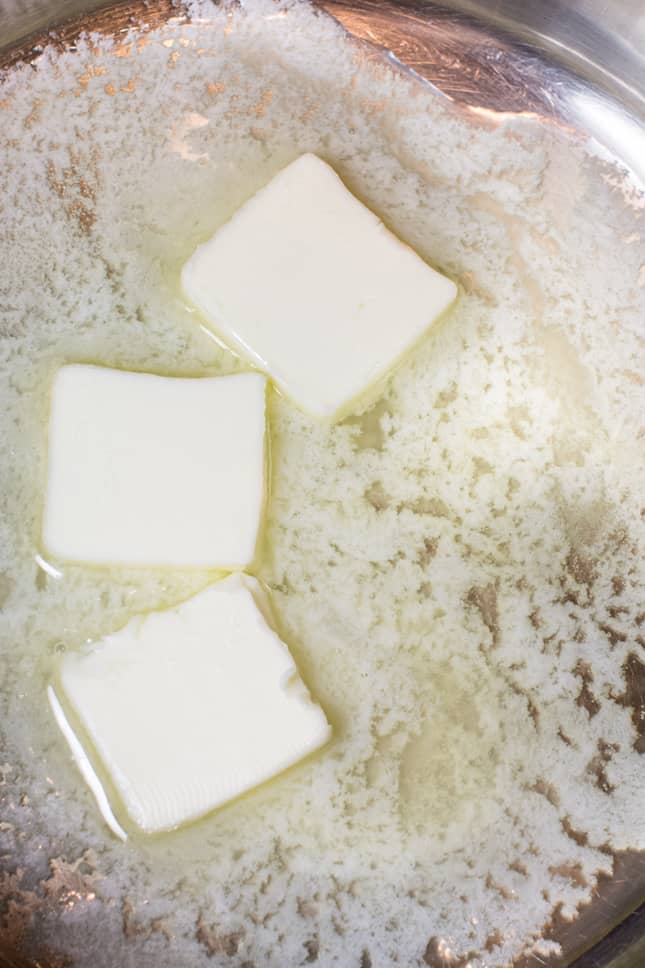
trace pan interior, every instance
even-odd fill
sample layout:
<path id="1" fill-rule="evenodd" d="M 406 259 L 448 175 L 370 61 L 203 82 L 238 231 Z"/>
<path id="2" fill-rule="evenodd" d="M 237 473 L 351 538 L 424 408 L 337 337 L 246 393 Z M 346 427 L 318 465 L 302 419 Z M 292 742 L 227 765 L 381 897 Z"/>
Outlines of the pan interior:
<path id="1" fill-rule="evenodd" d="M 243 5 L 201 6 L 156 28 L 82 37 L 71 51 L 47 47 L 33 66 L 13 66 L 0 85 L 0 253 L 0 446 L 3 452 L 0 527 L 1 690 L 0 843 L 11 905 L 0 910 L 0 926 L 35 953 L 44 943 L 82 965 L 113 965 L 116 951 L 155 965 L 213 963 L 361 965 L 444 963 L 502 966 L 528 953 L 543 957 L 560 949 L 549 933 L 554 918 L 573 918 L 623 851 L 642 847 L 642 727 L 635 684 L 643 672 L 642 326 L 645 292 L 642 198 L 621 169 L 563 128 L 537 117 L 461 110 L 419 79 L 352 42 L 330 18 L 303 4 L 250 1 Z M 278 170 L 305 150 L 321 154 L 388 226 L 462 287 L 456 309 L 393 375 L 377 404 L 331 428 L 318 425 L 274 393 L 271 402 L 272 487 L 260 574 L 272 592 L 278 619 L 304 677 L 336 727 L 329 751 L 192 827 L 157 840 L 117 843 L 103 826 L 46 708 L 45 689 L 60 653 L 122 626 L 133 613 L 182 601 L 214 575 L 65 567 L 61 576 L 37 561 L 45 463 L 48 387 L 57 366 L 75 360 L 177 375 L 235 372 L 242 364 L 208 334 L 181 299 L 178 272 L 190 253 Z"/>

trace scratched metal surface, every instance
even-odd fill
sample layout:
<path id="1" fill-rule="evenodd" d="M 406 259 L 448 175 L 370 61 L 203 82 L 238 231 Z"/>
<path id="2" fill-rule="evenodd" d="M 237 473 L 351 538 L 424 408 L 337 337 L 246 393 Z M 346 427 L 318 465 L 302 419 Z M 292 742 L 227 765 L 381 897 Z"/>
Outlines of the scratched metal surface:
<path id="1" fill-rule="evenodd" d="M 530 112 L 547 123 L 560 124 L 592 134 L 627 163 L 645 183 L 645 90 L 643 54 L 645 50 L 645 8 L 640 0 L 609 5 L 582 0 L 564 8 L 551 1 L 537 6 L 507 2 L 488 3 L 462 2 L 449 7 L 413 0 L 315 0 L 359 41 L 372 47 L 374 57 L 392 56 L 458 103 L 491 112 Z M 546 936 L 561 942 L 568 965 L 579 959 L 580 968 L 637 968 L 643 964 L 643 914 L 633 913 L 645 895 L 645 861 L 641 854 L 626 852 L 615 855 L 614 877 L 601 880 L 595 900 L 572 923 L 555 918 Z M 75 36 L 88 26 L 111 34 L 133 20 L 153 27 L 179 12 L 173 4 L 123 3 L 86 14 L 96 4 L 74 0 L 54 6 L 27 2 L 12 4 L 0 3 L 0 48 L 7 48 L 1 63 L 7 66 L 29 57 L 44 40 L 43 36 L 18 43 L 21 37 L 65 16 L 85 12 L 86 16 L 55 31 L 54 41 L 63 48 L 73 43 Z M 24 963 L 18 954 L 0 949 L 0 963 L 20 968 Z M 539 964 L 531 957 L 516 968 L 535 968 Z M 623 920 L 624 925 L 602 943 L 602 939 Z M 603 21 L 596 18 L 599 11 L 612 17 Z M 518 27 L 518 8 L 523 16 Z"/>

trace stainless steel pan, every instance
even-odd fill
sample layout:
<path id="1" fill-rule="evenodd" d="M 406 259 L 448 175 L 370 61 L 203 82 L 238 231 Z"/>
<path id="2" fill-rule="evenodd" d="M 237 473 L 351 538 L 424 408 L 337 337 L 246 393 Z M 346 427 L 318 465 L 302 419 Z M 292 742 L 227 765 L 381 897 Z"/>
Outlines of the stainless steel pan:
<path id="1" fill-rule="evenodd" d="M 549 0 L 539 4 L 504 0 L 463 0 L 442 4 L 417 0 L 316 0 L 317 4 L 340 21 L 351 35 L 391 55 L 459 103 L 492 112 L 531 112 L 548 122 L 565 124 L 595 138 L 617 156 L 645 183 L 645 8 L 641 0 L 576 0 L 567 4 Z M 645 861 L 642 855 L 628 852 L 616 857 L 615 874 L 600 885 L 595 900 L 574 922 L 553 923 L 550 934 L 562 943 L 567 964 L 576 959 L 580 968 L 638 968 L 645 963 L 645 911 L 639 907 L 645 895 Z M 10 3 L 0 2 L 0 62 L 7 66 L 29 59 L 49 41 L 68 46 L 85 26 L 108 32 L 117 31 L 133 19 L 155 25 L 178 11 L 163 3 L 125 2 L 113 7 L 86 0 L 63 0 L 55 5 L 36 2 Z M 0 965 L 23 966 L 21 955 L 0 944 Z M 522 962 L 522 968 L 538 968 L 539 959 Z"/>

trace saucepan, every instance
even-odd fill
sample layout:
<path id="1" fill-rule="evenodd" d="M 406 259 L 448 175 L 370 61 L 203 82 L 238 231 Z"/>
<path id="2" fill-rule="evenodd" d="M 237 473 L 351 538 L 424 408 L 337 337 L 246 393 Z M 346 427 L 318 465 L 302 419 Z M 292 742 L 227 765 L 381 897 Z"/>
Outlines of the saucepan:
<path id="1" fill-rule="evenodd" d="M 480 968 L 636 968 L 645 962 L 645 720 L 643 452 L 645 297 L 645 14 L 639 0 L 557 2 L 388 0 L 65 1 L 55 3 L 0 5 L 0 337 L 3 524 L 0 533 L 0 965 L 67 966 L 181 965 Z M 45 692 L 64 651 L 119 627 L 136 613 L 181 602 L 217 576 L 58 567 L 39 548 L 49 386 L 59 364 L 78 361 L 184 376 L 221 373 L 240 366 L 187 305 L 179 283 L 181 267 L 194 249 L 288 162 L 305 150 L 319 153 L 396 234 L 458 283 L 457 306 L 394 372 L 377 397 L 330 428 L 306 417 L 276 392 L 271 398 L 271 489 L 258 574 L 271 595 L 281 633 L 334 728 L 333 742 L 319 755 L 187 829 L 122 844 L 106 829 L 51 717 Z"/>

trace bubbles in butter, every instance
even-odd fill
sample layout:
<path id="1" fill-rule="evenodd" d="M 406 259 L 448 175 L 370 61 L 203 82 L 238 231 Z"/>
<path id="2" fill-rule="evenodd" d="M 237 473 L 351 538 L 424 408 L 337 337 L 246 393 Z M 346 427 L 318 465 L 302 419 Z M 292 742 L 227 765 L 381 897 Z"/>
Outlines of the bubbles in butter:
<path id="1" fill-rule="evenodd" d="M 0 848 L 15 912 L 34 951 L 46 917 L 48 948 L 100 966 L 117 951 L 164 966 L 178 963 L 372 965 L 437 963 L 442 950 L 476 966 L 501 966 L 540 944 L 555 907 L 567 918 L 592 897 L 598 873 L 612 871 L 612 852 L 642 846 L 642 751 L 633 682 L 642 669 L 642 532 L 641 349 L 644 249 L 636 211 L 625 205 L 614 171 L 557 130 L 520 117 L 495 126 L 469 119 L 413 78 L 361 55 L 331 20 L 301 4 L 193 7 L 192 22 L 174 21 L 155 31 L 81 41 L 74 53 L 45 49 L 37 67 L 13 68 L 1 86 L 0 437 L 3 452 L 0 527 L 1 689 Z M 57 732 L 45 701 L 45 686 L 58 653 L 119 627 L 134 613 L 184 599 L 208 583 L 212 575 L 65 568 L 61 578 L 37 565 L 49 381 L 59 364 L 73 360 L 177 374 L 231 372 L 240 364 L 205 333 L 179 297 L 178 274 L 189 253 L 278 170 L 305 150 L 319 153 L 398 235 L 462 284 L 456 310 L 395 374 L 374 409 L 330 429 L 309 420 L 277 395 L 272 398 L 272 496 L 260 576 L 271 587 L 281 629 L 304 678 L 333 720 L 335 737 L 328 753 L 186 831 L 152 843 L 117 844 L 105 830 Z"/>

